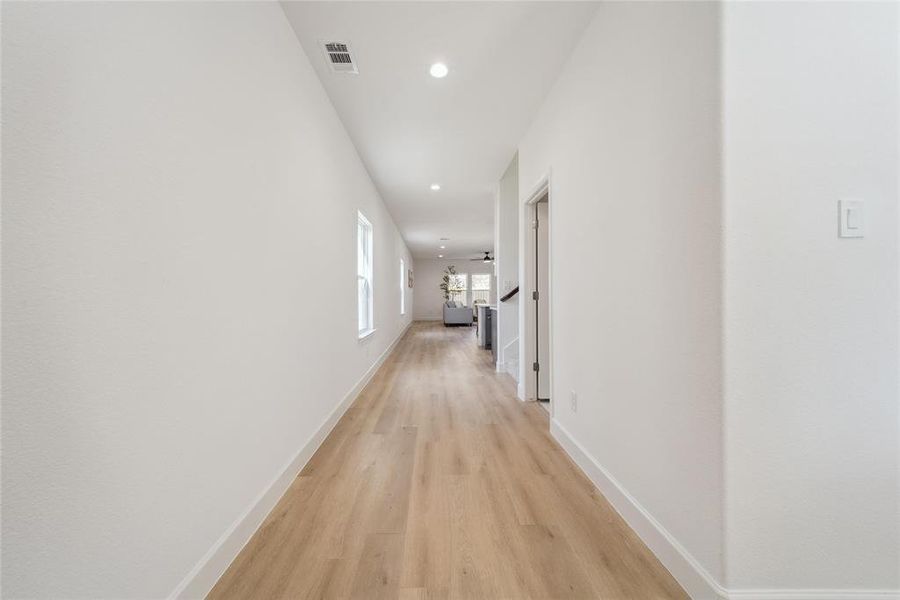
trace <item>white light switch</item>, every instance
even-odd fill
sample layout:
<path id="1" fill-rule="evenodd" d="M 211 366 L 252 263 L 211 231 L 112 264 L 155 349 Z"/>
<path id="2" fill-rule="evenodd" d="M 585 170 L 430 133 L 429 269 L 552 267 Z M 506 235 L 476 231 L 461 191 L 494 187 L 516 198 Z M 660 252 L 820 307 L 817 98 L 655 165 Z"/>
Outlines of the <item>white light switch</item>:
<path id="1" fill-rule="evenodd" d="M 839 237 L 846 238 L 859 238 L 864 237 L 865 224 L 864 211 L 864 204 L 862 200 L 854 200 L 844 199 L 839 201 L 840 224 Z"/>

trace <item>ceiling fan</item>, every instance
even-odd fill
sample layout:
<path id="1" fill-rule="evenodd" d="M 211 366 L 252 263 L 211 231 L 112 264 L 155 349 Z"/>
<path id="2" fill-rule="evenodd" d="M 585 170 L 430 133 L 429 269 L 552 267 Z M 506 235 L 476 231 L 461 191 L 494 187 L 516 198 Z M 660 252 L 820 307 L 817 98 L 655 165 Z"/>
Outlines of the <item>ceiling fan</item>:
<path id="1" fill-rule="evenodd" d="M 491 255 L 490 251 L 485 251 L 484 253 L 484 257 L 480 258 L 474 258 L 469 260 L 472 261 L 478 261 L 482 262 L 487 263 L 494 261 L 494 259 Z"/>

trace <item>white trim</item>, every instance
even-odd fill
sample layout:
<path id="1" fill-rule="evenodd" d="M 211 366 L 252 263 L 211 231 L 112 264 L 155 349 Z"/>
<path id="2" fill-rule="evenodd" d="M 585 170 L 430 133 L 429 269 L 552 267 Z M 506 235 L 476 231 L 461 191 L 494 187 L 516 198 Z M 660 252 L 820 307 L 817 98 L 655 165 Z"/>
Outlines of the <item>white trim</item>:
<path id="1" fill-rule="evenodd" d="M 779 589 L 751 589 L 741 590 L 735 589 L 728 592 L 728 600 L 896 600 L 900 599 L 900 590 L 874 589 L 809 589 L 801 590 Z"/>
<path id="2" fill-rule="evenodd" d="M 406 311 L 406 297 L 408 278 L 405 259 L 402 257 L 399 259 L 400 263 L 400 315 L 405 317 Z"/>
<path id="3" fill-rule="evenodd" d="M 551 174 L 551 169 L 548 169 L 546 173 L 541 177 L 539 178 L 537 183 L 533 185 L 531 193 L 526 197 L 525 204 L 528 205 L 536 203 L 539 200 L 545 195 L 549 195 Z"/>
<path id="4" fill-rule="evenodd" d="M 204 598 L 251 538 L 334 427 L 397 346 L 413 323 L 408 323 L 362 377 L 338 404 L 279 474 L 221 536 L 169 595 L 169 599 L 183 599 Z"/>
<path id="5" fill-rule="evenodd" d="M 360 341 L 369 337 L 374 334 L 377 330 L 377 328 L 372 328 L 370 329 L 365 330 L 359 332 L 358 338 Z"/>
<path id="6" fill-rule="evenodd" d="M 369 332 L 375 332 L 375 319 L 374 304 L 375 300 L 374 255 L 374 227 L 361 211 L 357 210 L 357 264 L 356 275 L 358 287 L 360 280 L 365 281 L 368 287 L 367 306 L 366 305 L 367 315 L 366 327 L 358 330 L 360 339 L 367 336 Z M 365 251 L 363 255 L 365 259 L 365 275 L 359 273 L 360 267 L 359 263 L 360 253 L 359 249 L 360 243 L 364 243 Z M 365 233 L 365 239 L 360 239 L 361 228 Z M 357 305 L 359 302 L 359 292 L 357 287 Z"/>
<path id="7" fill-rule="evenodd" d="M 550 432 L 557 441 L 628 524 L 638 535 L 691 597 L 695 599 L 724 599 L 728 597 L 727 592 L 683 546 L 598 462 L 584 449 L 556 419 L 550 419 Z"/>
<path id="8" fill-rule="evenodd" d="M 874 589 L 726 589 L 671 534 L 594 458 L 589 454 L 557 420 L 550 418 L 550 432 L 560 445 L 661 562 L 690 596 L 697 600 L 900 600 L 900 590 Z"/>
<path id="9" fill-rule="evenodd" d="M 522 300 L 519 304 L 519 384 L 518 395 L 521 400 L 536 400 L 538 392 L 535 388 L 534 374 L 530 366 L 535 361 L 534 336 L 534 304 L 530 299 L 534 284 L 533 277 L 534 269 L 533 258 L 534 254 L 532 225 L 534 204 L 545 195 L 550 195 L 550 169 L 535 182 L 526 196 L 520 195 L 519 220 L 519 283 Z"/>
<path id="10" fill-rule="evenodd" d="M 523 298 L 530 298 L 532 290 L 536 289 L 534 278 L 534 247 L 532 223 L 537 203 L 546 196 L 548 203 L 547 231 L 548 235 L 548 275 L 547 296 L 549 325 L 548 354 L 548 364 L 544 370 L 548 374 L 548 384 L 550 392 L 550 416 L 555 416 L 553 353 L 553 265 L 553 241 L 550 229 L 554 217 L 552 166 L 542 175 L 522 202 L 520 210 L 520 268 L 519 272 L 520 294 L 524 293 Z M 534 374 L 530 367 L 536 360 L 536 350 L 534 346 L 534 330 L 535 314 L 533 301 L 525 300 L 519 304 L 520 321 L 519 336 L 519 383 L 524 386 L 519 393 L 520 399 L 537 400 L 539 392 L 536 388 Z"/>

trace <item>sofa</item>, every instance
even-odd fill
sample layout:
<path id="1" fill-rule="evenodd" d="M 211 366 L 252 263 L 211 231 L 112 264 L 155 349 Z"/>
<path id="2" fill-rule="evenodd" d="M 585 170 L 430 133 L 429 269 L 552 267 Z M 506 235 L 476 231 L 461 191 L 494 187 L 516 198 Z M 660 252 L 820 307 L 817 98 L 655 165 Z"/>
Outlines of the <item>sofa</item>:
<path id="1" fill-rule="evenodd" d="M 471 308 L 464 306 L 459 306 L 453 301 L 446 301 L 443 306 L 443 322 L 445 326 L 454 325 L 465 325 L 472 326 L 474 314 Z"/>

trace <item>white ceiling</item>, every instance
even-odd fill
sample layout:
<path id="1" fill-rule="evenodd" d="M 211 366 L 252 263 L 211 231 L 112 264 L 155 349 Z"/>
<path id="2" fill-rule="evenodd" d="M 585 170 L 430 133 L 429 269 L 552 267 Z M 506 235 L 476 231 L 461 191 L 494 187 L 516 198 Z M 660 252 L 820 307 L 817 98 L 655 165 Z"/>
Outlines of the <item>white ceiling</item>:
<path id="1" fill-rule="evenodd" d="M 435 258 L 440 252 L 451 258 L 473 257 L 493 246 L 494 191 L 521 138 L 596 7 L 586 2 L 282 2 L 287 16 L 414 256 Z M 359 75 L 332 73 L 320 48 L 319 41 L 346 41 L 351 44 Z M 429 75 L 429 65 L 440 60 L 450 68 L 449 76 L 438 80 Z M 443 186 L 438 193 L 428 189 L 433 182 Z"/>

